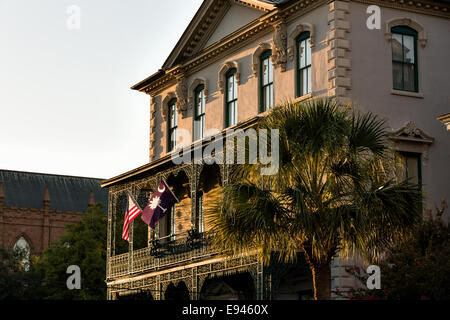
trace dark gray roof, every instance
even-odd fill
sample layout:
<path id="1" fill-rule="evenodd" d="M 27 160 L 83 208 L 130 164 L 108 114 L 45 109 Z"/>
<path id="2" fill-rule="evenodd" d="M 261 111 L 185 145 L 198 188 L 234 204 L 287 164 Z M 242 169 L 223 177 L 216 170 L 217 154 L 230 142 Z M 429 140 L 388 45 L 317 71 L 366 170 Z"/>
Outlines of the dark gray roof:
<path id="1" fill-rule="evenodd" d="M 43 201 L 46 187 L 48 187 L 50 199 L 50 209 L 57 210 L 79 212 L 86 212 L 90 197 L 91 189 L 93 192 L 95 202 L 102 202 L 107 210 L 108 190 L 100 187 L 99 183 L 102 179 L 68 176 L 14 171 L 4 170 L 0 170 L 0 182 L 2 182 L 5 206 L 12 206 L 26 208 L 35 208 L 39 209 L 43 207 Z"/>

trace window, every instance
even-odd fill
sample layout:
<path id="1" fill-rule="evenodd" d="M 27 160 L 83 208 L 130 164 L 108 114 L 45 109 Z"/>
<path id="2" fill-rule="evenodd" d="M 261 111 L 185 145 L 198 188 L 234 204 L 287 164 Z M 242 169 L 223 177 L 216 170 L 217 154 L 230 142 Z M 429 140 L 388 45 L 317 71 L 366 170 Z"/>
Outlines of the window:
<path id="1" fill-rule="evenodd" d="M 194 90 L 195 95 L 194 100 L 195 105 L 194 116 L 194 141 L 204 138 L 205 122 L 205 104 L 204 87 L 203 83 Z"/>
<path id="2" fill-rule="evenodd" d="M 20 237 L 18 241 L 15 243 L 14 248 L 14 255 L 17 257 L 21 267 L 24 271 L 29 271 L 30 267 L 30 247 L 28 243 L 25 239 L 24 237 Z"/>
<path id="3" fill-rule="evenodd" d="M 393 74 L 393 88 L 396 90 L 418 92 L 418 75 L 417 52 L 417 41 L 418 33 L 414 30 L 408 27 L 402 26 L 396 26 L 391 29 L 392 35 L 392 52 Z"/>
<path id="4" fill-rule="evenodd" d="M 175 221 L 176 203 L 170 210 L 161 220 L 159 224 L 159 237 L 162 238 L 167 238 L 163 240 L 169 240 L 168 237 L 170 236 L 170 240 L 175 240 Z"/>
<path id="5" fill-rule="evenodd" d="M 297 96 L 300 97 L 305 95 L 311 92 L 311 55 L 310 36 L 310 32 L 303 32 L 297 39 L 296 43 L 297 49 Z"/>
<path id="6" fill-rule="evenodd" d="M 232 126 L 237 124 L 237 101 L 238 97 L 237 90 L 237 84 L 235 76 L 237 69 L 233 68 L 227 72 L 226 77 L 226 100 L 225 98 L 226 106 L 226 113 L 225 117 L 226 127 Z"/>
<path id="7" fill-rule="evenodd" d="M 260 101 L 261 105 L 260 110 L 262 112 L 266 111 L 273 107 L 274 102 L 273 81 L 273 68 L 272 64 L 270 60 L 272 54 L 271 50 L 267 50 L 261 55 L 260 60 L 260 96 L 261 94 Z"/>
<path id="8" fill-rule="evenodd" d="M 421 159 L 421 154 L 415 153 L 401 153 L 403 164 L 400 174 L 400 178 L 404 179 L 408 179 L 412 183 L 418 184 L 422 184 Z"/>
<path id="9" fill-rule="evenodd" d="M 204 231 L 204 209 L 203 192 L 199 192 L 197 198 L 197 209 L 196 224 L 197 230 L 199 233 L 203 233 Z"/>
<path id="10" fill-rule="evenodd" d="M 173 99 L 169 102 L 168 107 L 168 119 L 169 117 L 168 126 L 168 152 L 169 152 L 175 149 L 177 145 L 177 135 L 178 119 L 178 115 L 176 105 L 176 99 Z"/>

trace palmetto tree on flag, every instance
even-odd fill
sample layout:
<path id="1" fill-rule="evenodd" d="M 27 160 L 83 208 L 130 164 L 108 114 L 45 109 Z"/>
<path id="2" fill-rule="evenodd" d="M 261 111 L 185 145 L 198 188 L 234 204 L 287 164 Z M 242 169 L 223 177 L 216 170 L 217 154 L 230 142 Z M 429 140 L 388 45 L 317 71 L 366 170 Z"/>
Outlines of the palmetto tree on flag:
<path id="1" fill-rule="evenodd" d="M 148 205 L 144 208 L 142 217 L 141 217 L 144 222 L 152 228 L 154 229 L 158 223 L 165 215 L 169 209 L 171 209 L 174 204 L 180 202 L 164 180 L 162 181 L 156 190 L 149 199 Z"/>

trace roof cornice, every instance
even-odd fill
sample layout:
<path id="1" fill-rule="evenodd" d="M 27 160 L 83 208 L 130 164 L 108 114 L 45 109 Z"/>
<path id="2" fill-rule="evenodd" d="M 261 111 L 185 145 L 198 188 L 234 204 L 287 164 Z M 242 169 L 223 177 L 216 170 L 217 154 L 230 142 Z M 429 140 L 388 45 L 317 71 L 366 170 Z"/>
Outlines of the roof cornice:
<path id="1" fill-rule="evenodd" d="M 187 58 L 180 64 L 167 68 L 170 57 L 178 56 L 184 47 L 180 41 L 176 48 L 166 62 L 164 68 L 131 88 L 151 95 L 155 95 L 169 86 L 173 85 L 176 81 L 177 77 L 184 75 L 188 75 L 206 66 L 240 48 L 249 42 L 272 31 L 271 27 L 283 20 L 287 22 L 300 16 L 326 3 L 331 2 L 328 0 L 298 0 L 285 3 L 282 8 L 271 5 L 274 9 L 266 14 L 234 32 L 221 40 Z M 368 4 L 375 4 L 380 6 L 441 17 L 450 19 L 450 3 L 424 0 L 351 0 L 356 2 Z M 227 2 L 227 0 L 206 0 L 193 20 L 201 13 L 202 15 L 216 1 L 220 1 Z M 181 38 L 191 31 L 196 27 L 190 25 Z M 249 0 L 228 0 L 238 2 L 253 2 Z M 208 4 L 209 7 L 202 8 Z"/>
<path id="2" fill-rule="evenodd" d="M 159 168 L 167 164 L 172 162 L 172 155 L 173 154 L 169 153 L 154 161 L 142 166 L 117 176 L 100 182 L 100 186 L 103 188 L 112 186 L 127 181 L 132 178 L 149 172 L 154 169 Z M 268 113 L 262 113 L 242 122 L 231 128 L 227 128 L 221 131 L 221 135 L 225 140 L 230 129 L 236 130 L 241 129 L 246 129 L 252 127 L 257 123 L 259 119 Z M 215 141 L 204 139 L 201 143 L 201 147 L 203 148 Z M 198 148 L 200 144 L 197 142 L 195 142 L 190 145 L 191 150 Z"/>

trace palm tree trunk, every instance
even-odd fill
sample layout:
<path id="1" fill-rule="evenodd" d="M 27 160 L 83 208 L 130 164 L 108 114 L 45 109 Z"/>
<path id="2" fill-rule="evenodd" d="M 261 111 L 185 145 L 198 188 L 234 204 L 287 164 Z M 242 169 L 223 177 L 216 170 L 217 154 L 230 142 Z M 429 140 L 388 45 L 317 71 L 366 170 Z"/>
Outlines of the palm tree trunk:
<path id="1" fill-rule="evenodd" d="M 316 264 L 311 267 L 310 265 L 313 277 L 314 295 L 315 300 L 331 300 L 331 272 L 330 265 L 327 263 L 323 264 Z"/>

